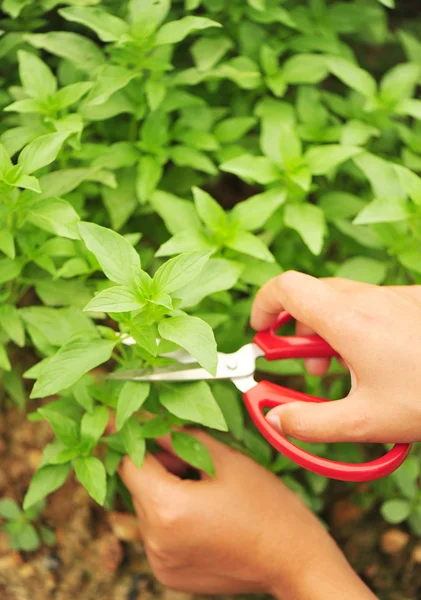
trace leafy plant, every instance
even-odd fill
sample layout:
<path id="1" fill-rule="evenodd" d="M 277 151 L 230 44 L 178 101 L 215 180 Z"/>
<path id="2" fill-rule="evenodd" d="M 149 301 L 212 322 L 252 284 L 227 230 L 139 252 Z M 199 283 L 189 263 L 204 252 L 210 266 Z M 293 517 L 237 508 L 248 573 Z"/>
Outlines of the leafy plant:
<path id="1" fill-rule="evenodd" d="M 30 410 L 30 420 L 47 420 L 54 434 L 24 499 L 25 512 L 62 485 L 72 471 L 96 501 L 111 507 L 119 486 L 116 471 L 125 452 L 140 466 L 147 448 L 153 449 L 154 439 L 171 432 L 174 452 L 199 469 L 214 471 L 206 449 L 187 433 L 175 432 L 175 427 L 193 423 L 210 428 L 213 436 L 253 456 L 297 491 L 314 510 L 321 510 L 328 481 L 309 474 L 296 476 L 296 467 L 283 457 L 275 455 L 244 414 L 240 397 L 228 382 L 149 385 L 101 378 L 102 372 L 168 364 L 167 353 L 182 346 L 209 372 L 216 372 L 216 350 L 233 351 L 252 338 L 248 325 L 252 297 L 263 283 L 290 267 L 322 277 L 335 275 L 377 284 L 421 284 L 421 102 L 418 98 L 421 79 L 421 22 L 407 22 L 395 13 L 393 29 L 388 23 L 392 0 L 246 0 L 2 0 L 0 50 L 2 87 L 0 94 L 0 365 L 2 382 L 8 399 Z M 400 470 L 386 485 L 373 485 L 369 501 L 382 503 L 382 514 L 390 520 L 405 519 L 417 530 L 418 495 L 414 493 L 414 476 L 404 478 Z M 274 377 L 299 375 L 309 392 L 334 398 L 346 395 L 348 382 L 336 364 L 330 378 L 322 382 L 304 374 L 300 361 L 262 362 L 258 368 Z M 365 448 L 337 444 L 315 450 L 338 460 L 363 460 Z M 35 366 L 25 371 L 16 347 L 23 348 Z M 105 430 L 110 415 L 114 416 L 116 432 Z"/>
<path id="2" fill-rule="evenodd" d="M 38 549 L 42 541 L 48 545 L 53 545 L 55 541 L 55 535 L 48 527 L 42 526 L 35 527 L 33 523 L 39 516 L 44 506 L 42 502 L 35 505 L 30 509 L 22 511 L 16 503 L 11 498 L 5 498 L 0 501 L 0 516 L 4 521 L 3 529 L 6 533 L 8 537 L 10 547 L 15 550 L 33 551 Z"/>

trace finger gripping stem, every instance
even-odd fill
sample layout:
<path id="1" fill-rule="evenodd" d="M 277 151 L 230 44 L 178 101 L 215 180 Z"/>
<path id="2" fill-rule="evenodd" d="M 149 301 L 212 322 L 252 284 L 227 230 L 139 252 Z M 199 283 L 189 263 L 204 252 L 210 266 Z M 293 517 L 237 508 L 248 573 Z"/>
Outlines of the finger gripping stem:
<path id="1" fill-rule="evenodd" d="M 254 387 L 244 394 L 244 400 L 251 416 L 256 426 L 262 434 L 273 447 L 288 458 L 305 469 L 330 478 L 344 481 L 367 482 L 381 478 L 389 474 L 398 468 L 406 458 L 410 450 L 410 444 L 397 444 L 382 457 L 372 461 L 359 464 L 354 464 L 339 462 L 316 456 L 298 447 L 277 431 L 267 422 L 263 410 L 296 401 L 319 402 L 326 402 L 327 400 L 315 397 L 282 387 L 266 381 L 261 381 Z"/>

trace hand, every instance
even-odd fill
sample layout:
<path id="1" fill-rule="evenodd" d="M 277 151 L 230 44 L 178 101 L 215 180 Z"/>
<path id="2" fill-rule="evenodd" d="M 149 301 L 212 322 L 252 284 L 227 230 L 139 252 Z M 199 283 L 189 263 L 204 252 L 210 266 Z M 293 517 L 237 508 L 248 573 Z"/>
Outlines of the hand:
<path id="1" fill-rule="evenodd" d="M 283 600 L 376 600 L 352 570 L 335 544 L 316 518 L 292 492 L 281 483 L 277 477 L 247 457 L 227 447 L 200 431 L 194 435 L 206 445 L 212 456 L 216 473 L 215 479 L 202 474 L 202 481 L 184 480 L 167 471 L 155 457 L 148 455 L 142 468 L 138 469 L 128 457 L 124 459 L 120 471 L 121 478 L 131 493 L 150 565 L 156 576 L 164 585 L 183 591 L 197 593 L 226 594 L 253 592 L 269 592 Z M 170 450 L 170 442 L 166 439 L 163 444 Z"/>
<path id="2" fill-rule="evenodd" d="M 339 279 L 320 280 L 295 272 L 287 272 L 267 283 L 258 293 L 253 306 L 251 324 L 258 331 L 272 326 L 281 311 L 286 310 L 297 319 L 297 333 L 301 335 L 316 333 L 325 339 L 341 356 L 350 370 L 352 385 L 350 394 L 344 399 L 330 403 L 318 404 L 295 402 L 272 410 L 268 415 L 269 421 L 286 435 L 308 442 L 415 442 L 421 440 L 421 286 L 381 287 Z M 307 368 L 313 374 L 320 375 L 326 372 L 329 365 L 329 359 L 311 359 L 306 361 Z"/>

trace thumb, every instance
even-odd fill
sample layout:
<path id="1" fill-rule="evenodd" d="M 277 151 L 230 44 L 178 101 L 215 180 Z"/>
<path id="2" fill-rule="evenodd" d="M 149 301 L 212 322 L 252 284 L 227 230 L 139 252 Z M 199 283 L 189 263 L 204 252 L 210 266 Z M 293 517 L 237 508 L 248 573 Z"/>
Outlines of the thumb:
<path id="1" fill-rule="evenodd" d="M 151 454 L 147 454 L 144 460 L 142 467 L 139 469 L 127 455 L 123 460 L 119 469 L 119 474 L 123 482 L 133 497 L 137 501 L 140 506 L 146 505 L 150 502 L 152 497 L 156 497 L 162 494 L 167 494 L 171 485 L 181 480 L 166 470 L 164 466 Z"/>
<path id="2" fill-rule="evenodd" d="M 362 442 L 367 441 L 371 434 L 370 425 L 374 420 L 369 419 L 367 413 L 367 404 L 362 405 L 357 399 L 350 396 L 344 399 L 335 401 L 318 403 L 304 402 L 293 402 L 273 408 L 266 416 L 267 421 L 284 436 L 289 436 L 301 441 L 312 442 Z"/>

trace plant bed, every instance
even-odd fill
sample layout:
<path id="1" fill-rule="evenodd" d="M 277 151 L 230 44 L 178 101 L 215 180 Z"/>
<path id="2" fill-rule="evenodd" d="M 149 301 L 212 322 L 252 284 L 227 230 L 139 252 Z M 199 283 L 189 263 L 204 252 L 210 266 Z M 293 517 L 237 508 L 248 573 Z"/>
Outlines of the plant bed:
<path id="1" fill-rule="evenodd" d="M 40 521 L 55 531 L 57 540 L 51 548 L 43 547 L 34 553 L 10 551 L 5 533 L 0 533 L 0 592 L 2 600 L 43 600 L 49 598 L 69 600 L 76 596 L 88 600 L 101 596 L 105 600 L 132 600 L 160 598 L 164 600 L 189 600 L 193 596 L 165 590 L 155 579 L 148 566 L 133 517 L 120 505 L 118 512 L 109 514 L 94 503 L 75 480 L 71 478 L 65 486 L 50 496 Z M 418 597 L 421 592 L 420 545 L 418 536 L 407 532 L 407 528 L 387 526 L 379 516 L 377 506 L 367 511 L 360 507 L 354 490 L 345 484 L 337 483 L 330 489 L 324 514 L 333 534 L 356 570 L 383 600 L 404 600 Z M 12 407 L 2 414 L 0 433 L 2 472 L 0 482 L 0 494 L 17 499 L 21 498 L 37 465 L 44 442 L 51 438 L 49 427 L 27 422 L 23 414 Z M 368 490 L 356 490 L 362 494 Z"/>

